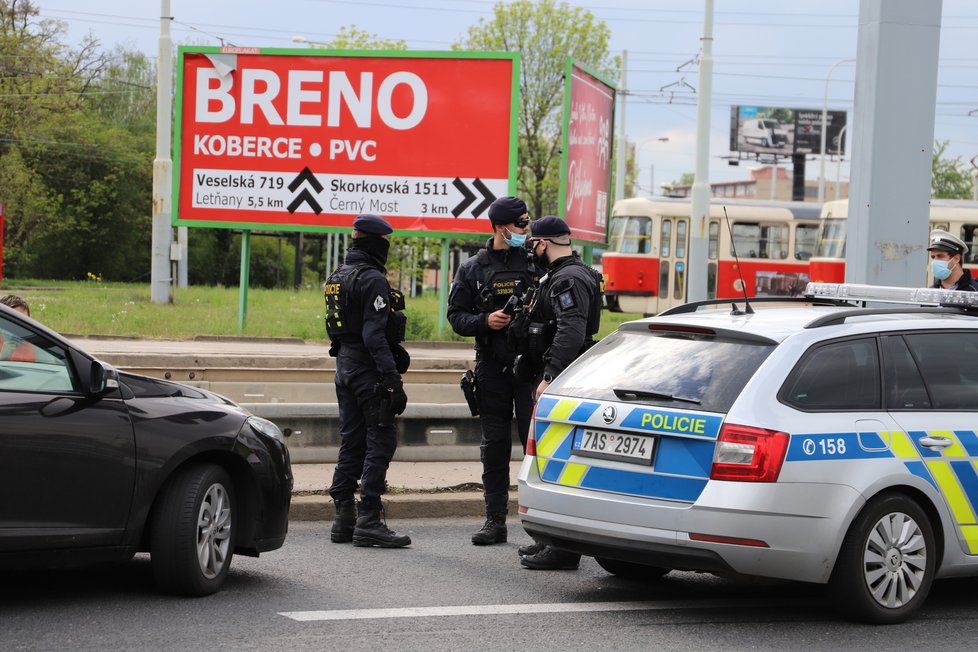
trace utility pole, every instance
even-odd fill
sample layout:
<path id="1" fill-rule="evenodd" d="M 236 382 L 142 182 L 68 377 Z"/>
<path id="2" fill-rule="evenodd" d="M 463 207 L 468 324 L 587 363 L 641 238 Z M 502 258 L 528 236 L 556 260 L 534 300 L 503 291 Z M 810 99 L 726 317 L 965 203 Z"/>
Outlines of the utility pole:
<path id="1" fill-rule="evenodd" d="M 153 199 L 151 265 L 151 300 L 155 303 L 168 303 L 172 302 L 171 289 L 171 269 L 170 265 L 172 236 L 171 222 L 172 188 L 171 132 L 172 44 L 170 33 L 170 0 L 161 0 L 161 9 L 157 75 L 156 157 L 153 166 Z"/>
<path id="2" fill-rule="evenodd" d="M 710 117 L 712 93 L 712 76 L 713 60 L 712 56 L 714 0 L 705 0 L 704 23 L 699 72 L 699 87 L 697 93 L 697 119 L 695 177 L 692 192 L 690 235 L 686 297 L 689 302 L 706 300 L 708 292 L 707 273 L 708 242 L 707 237 L 707 227 L 710 208 L 709 162 L 710 142 Z"/>

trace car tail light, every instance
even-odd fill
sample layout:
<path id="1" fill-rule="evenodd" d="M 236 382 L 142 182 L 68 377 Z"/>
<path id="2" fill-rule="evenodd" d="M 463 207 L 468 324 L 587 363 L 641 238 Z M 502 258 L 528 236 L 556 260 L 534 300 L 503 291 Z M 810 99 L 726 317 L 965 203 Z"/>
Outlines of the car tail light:
<path id="1" fill-rule="evenodd" d="M 535 437 L 535 417 L 531 416 L 525 454 L 529 456 L 536 456 Z"/>
<path id="2" fill-rule="evenodd" d="M 723 480 L 753 482 L 773 482 L 777 481 L 784 459 L 789 440 L 788 433 L 747 426 L 724 424 L 719 435 L 710 476 L 714 480 Z"/>

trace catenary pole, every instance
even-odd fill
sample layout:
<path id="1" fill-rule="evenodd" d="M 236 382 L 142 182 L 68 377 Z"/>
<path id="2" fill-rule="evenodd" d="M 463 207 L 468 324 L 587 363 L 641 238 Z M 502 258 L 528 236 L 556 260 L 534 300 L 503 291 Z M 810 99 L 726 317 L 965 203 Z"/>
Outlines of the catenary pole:
<path id="1" fill-rule="evenodd" d="M 171 286 L 170 250 L 172 240 L 171 217 L 172 191 L 171 127 L 172 87 L 172 42 L 170 34 L 170 0 L 161 0 L 160 31 L 157 70 L 156 156 L 153 166 L 153 199 L 151 265 L 151 301 L 155 303 L 168 303 L 172 301 Z"/>
<path id="2" fill-rule="evenodd" d="M 625 198 L 625 176 L 627 152 L 627 140 L 625 128 L 626 99 L 627 95 L 627 49 L 622 54 L 622 72 L 616 101 L 619 105 L 618 144 L 617 152 L 616 169 L 615 201 L 619 201 Z"/>
<path id="3" fill-rule="evenodd" d="M 712 94 L 712 77 L 713 59 L 712 54 L 714 1 L 705 0 L 704 21 L 699 71 L 699 87 L 697 91 L 697 118 L 695 175 L 692 193 L 690 236 L 687 281 L 687 301 L 707 300 L 707 252 L 707 227 L 710 205 L 709 164 L 710 140 L 710 117 Z"/>

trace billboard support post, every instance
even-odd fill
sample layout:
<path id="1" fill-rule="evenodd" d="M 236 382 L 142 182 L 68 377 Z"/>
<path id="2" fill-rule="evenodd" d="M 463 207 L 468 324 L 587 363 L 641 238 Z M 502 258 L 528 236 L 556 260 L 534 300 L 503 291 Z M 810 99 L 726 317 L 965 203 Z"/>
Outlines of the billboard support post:
<path id="1" fill-rule="evenodd" d="M 821 120 L 821 141 L 820 156 L 821 160 L 820 167 L 818 191 L 818 202 L 821 206 L 824 202 L 826 141 L 827 123 L 829 83 L 832 73 L 837 66 L 847 63 L 854 63 L 856 59 L 841 59 L 833 64 L 829 69 L 826 77 L 825 84 L 823 106 Z"/>
<path id="2" fill-rule="evenodd" d="M 440 337 L 445 331 L 447 318 L 448 296 L 448 281 L 450 262 L 450 243 L 448 238 L 444 236 L 441 240 L 440 267 L 439 274 L 440 278 L 439 283 L 439 308 L 438 331 Z"/>
<path id="3" fill-rule="evenodd" d="M 243 333 L 245 326 L 247 314 L 247 302 L 249 282 L 250 260 L 250 230 L 242 230 L 239 287 L 239 333 Z"/>

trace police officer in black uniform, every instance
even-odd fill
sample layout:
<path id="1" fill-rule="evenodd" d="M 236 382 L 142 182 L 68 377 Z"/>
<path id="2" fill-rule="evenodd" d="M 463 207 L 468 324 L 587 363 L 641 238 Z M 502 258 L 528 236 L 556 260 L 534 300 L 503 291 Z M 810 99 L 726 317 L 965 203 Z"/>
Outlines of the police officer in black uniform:
<path id="1" fill-rule="evenodd" d="M 532 385 L 528 379 L 518 383 L 514 378 L 513 368 L 515 353 L 507 344 L 507 328 L 511 321 L 513 305 L 537 284 L 538 272 L 524 248 L 529 222 L 527 206 L 522 199 L 510 196 L 495 200 L 487 212 L 493 227 L 493 236 L 479 253 L 465 262 L 456 273 L 450 293 L 448 318 L 455 332 L 463 336 L 474 336 L 476 352 L 476 397 L 482 432 L 480 457 L 482 462 L 486 518 L 484 526 L 470 538 L 475 546 L 507 542 L 506 516 L 507 512 L 514 409 L 519 438 L 525 449 L 533 406 Z"/>
<path id="2" fill-rule="evenodd" d="M 600 324 L 603 284 L 600 274 L 583 263 L 571 246 L 571 230 L 565 221 L 555 216 L 545 216 L 533 223 L 530 244 L 533 255 L 541 266 L 546 265 L 546 272 L 541 279 L 536 302 L 530 309 L 525 352 L 519 361 L 520 375 L 528 373 L 536 378 L 534 397 L 538 399 L 557 375 L 592 345 Z M 576 569 L 581 555 L 537 543 L 519 548 L 522 567 L 537 570 Z"/>
<path id="3" fill-rule="evenodd" d="M 967 245 L 959 238 L 944 230 L 935 230 L 931 232 L 928 249 L 930 260 L 930 268 L 934 281 L 932 288 L 963 291 L 978 291 L 978 280 L 974 279 L 969 270 L 963 267 L 963 258 L 968 249 Z"/>
<path id="4" fill-rule="evenodd" d="M 410 360 L 402 346 L 406 322 L 403 296 L 388 284 L 385 267 L 393 229 L 387 221 L 376 215 L 364 214 L 355 218 L 352 243 L 341 266 L 330 275 L 324 287 L 327 332 L 331 340 L 330 355 L 337 357 L 335 385 L 339 409 L 340 452 L 329 491 L 336 508 L 336 517 L 331 530 L 331 540 L 336 543 L 350 542 L 360 547 L 400 548 L 411 544 L 410 537 L 392 532 L 381 519 L 381 497 L 386 487 L 386 473 L 397 444 L 394 416 L 403 413 L 407 400 L 401 379 Z M 359 481 L 360 485 L 359 514 L 353 498 Z"/>

